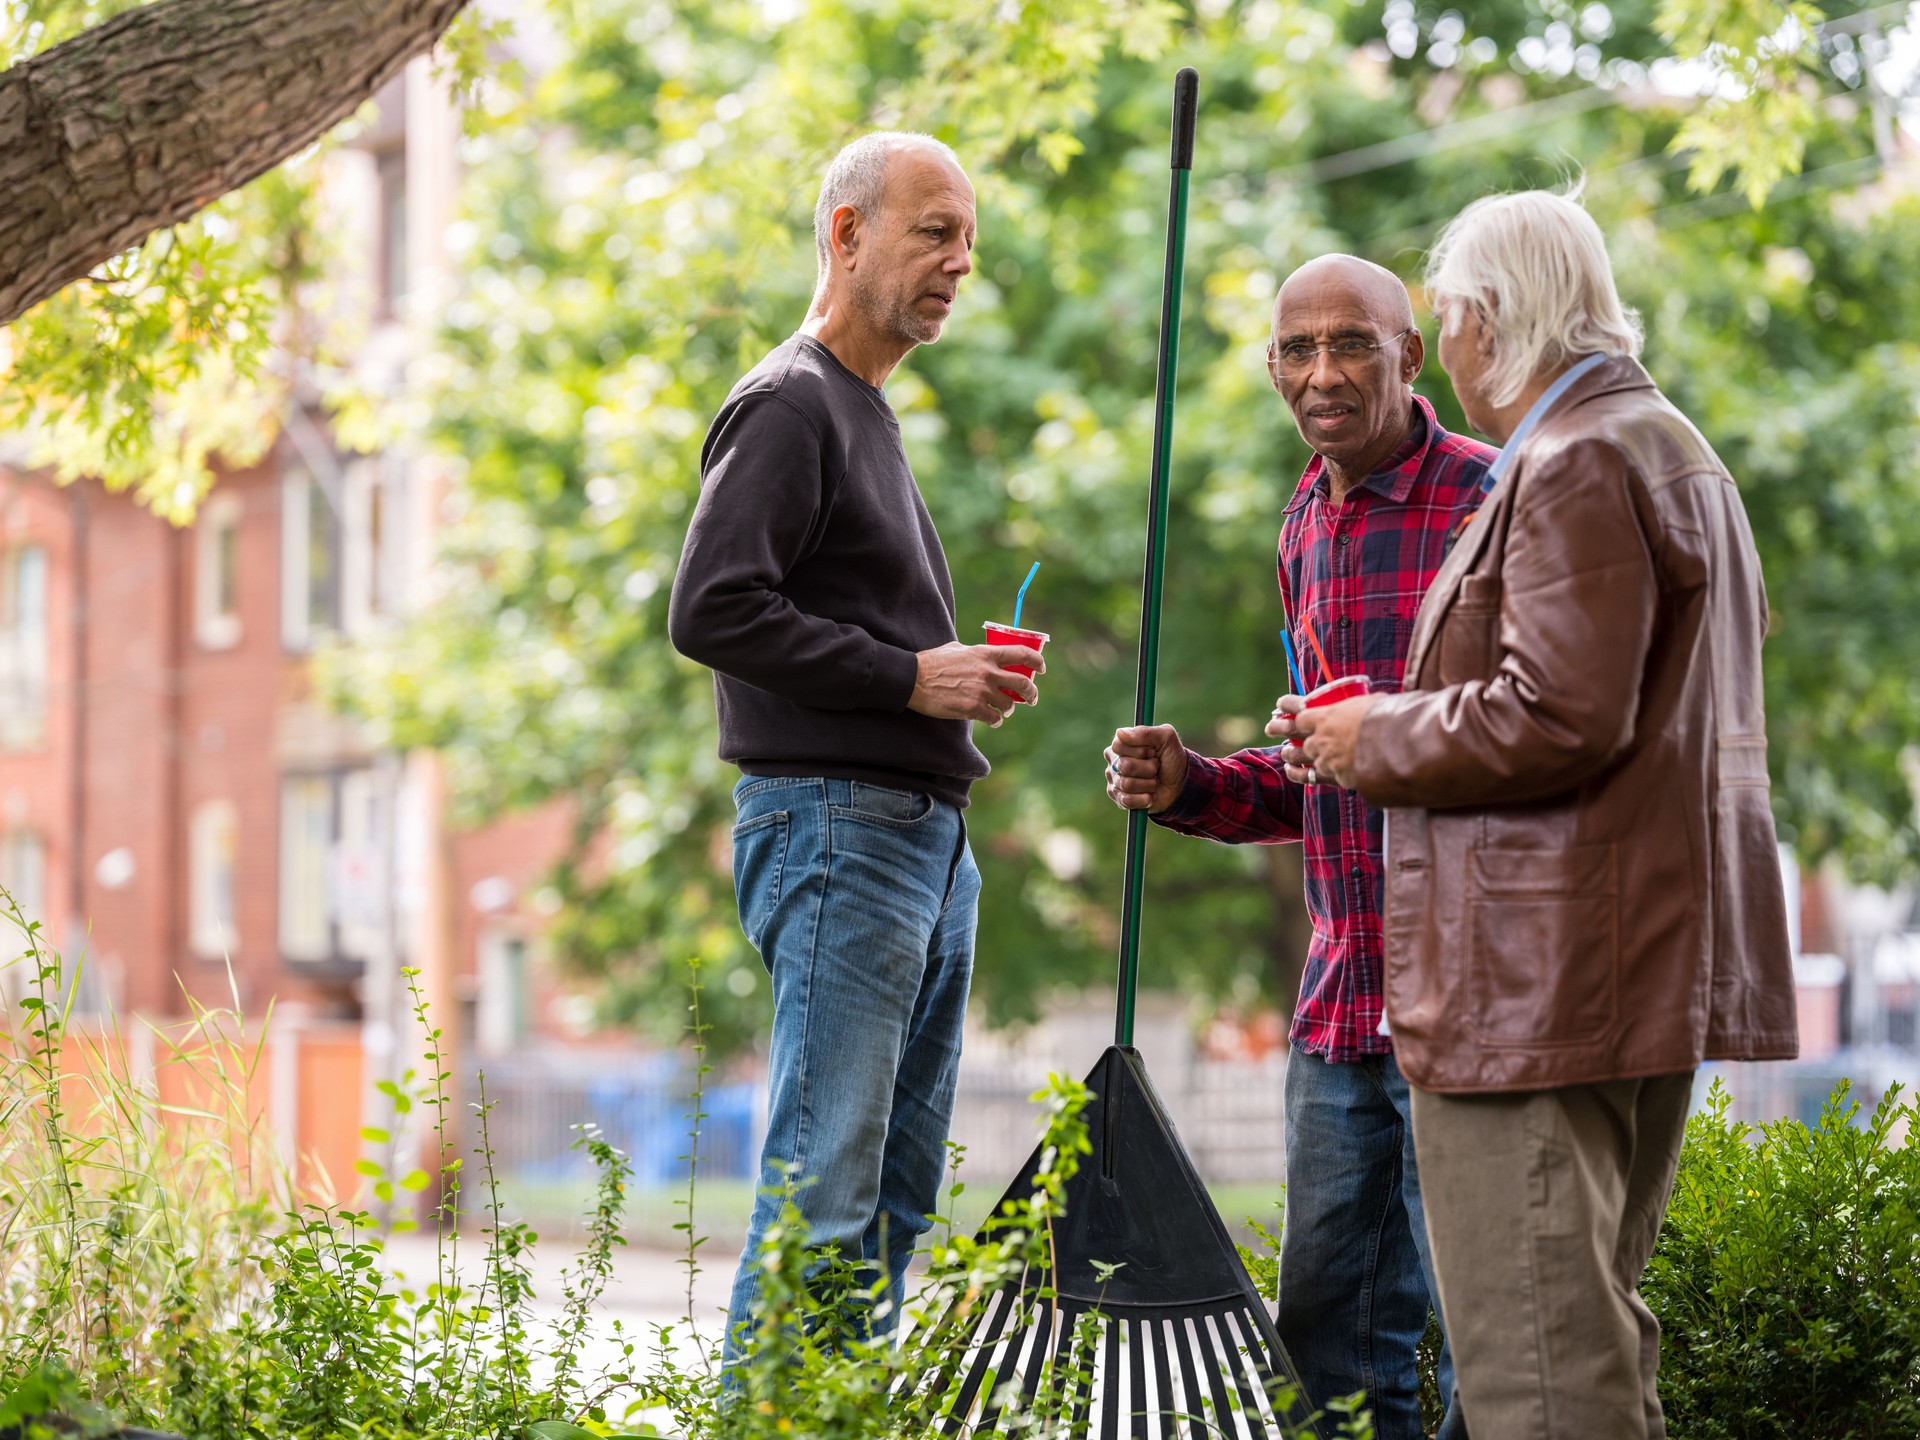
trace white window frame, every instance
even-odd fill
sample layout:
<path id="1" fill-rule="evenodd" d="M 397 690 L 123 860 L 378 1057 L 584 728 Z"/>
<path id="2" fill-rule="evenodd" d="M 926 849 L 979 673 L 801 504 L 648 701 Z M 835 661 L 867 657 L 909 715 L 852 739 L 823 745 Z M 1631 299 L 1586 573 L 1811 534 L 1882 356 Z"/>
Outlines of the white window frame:
<path id="1" fill-rule="evenodd" d="M 484 1055 L 505 1055 L 523 1047 L 533 1030 L 535 952 L 532 940 L 518 924 L 488 924 L 479 935 L 476 960 L 478 976 L 474 1036 L 477 1049 Z"/>
<path id="2" fill-rule="evenodd" d="M 333 958 L 335 951 L 328 890 L 329 869 L 334 838 L 334 778 L 325 772 L 293 772 L 282 775 L 280 799 L 279 912 L 279 949 L 286 959 L 298 961 L 323 961 Z"/>
<path id="3" fill-rule="evenodd" d="M 389 453 L 355 460 L 346 468 L 343 485 L 340 560 L 340 615 L 342 632 L 352 638 L 382 629 L 401 613 L 405 577 L 407 473 L 403 457 Z"/>
<path id="4" fill-rule="evenodd" d="M 281 775 L 280 950 L 284 960 L 314 963 L 374 960 L 390 948 L 394 878 L 392 861 L 393 799 L 375 766 L 355 765 L 341 768 L 286 771 Z"/>
<path id="5" fill-rule="evenodd" d="M 200 958 L 215 959 L 236 955 L 240 949 L 237 927 L 237 894 L 238 816 L 233 803 L 223 800 L 205 801 L 194 810 L 189 822 L 189 945 Z"/>
<path id="6" fill-rule="evenodd" d="M 370 959 L 382 953 L 389 942 L 391 871 L 388 854 L 391 828 L 388 797 L 374 768 L 350 769 L 339 774 L 336 792 L 335 844 L 329 872 L 330 912 L 336 924 L 336 949 L 345 956 Z"/>
<path id="7" fill-rule="evenodd" d="M 39 832 L 23 827 L 13 827 L 0 834 L 0 882 L 13 897 L 15 903 L 28 922 L 45 921 L 45 843 Z"/>
<path id="8" fill-rule="evenodd" d="M 49 615 L 50 568 L 46 548 L 35 543 L 13 547 L 0 554 L 0 749 L 15 751 L 37 749 L 46 742 L 49 680 Z M 27 595 L 24 586 L 37 586 L 37 594 Z"/>
<path id="9" fill-rule="evenodd" d="M 281 497 L 281 630 L 283 647 L 300 653 L 309 650 L 317 639 L 334 632 L 339 620 L 343 528 L 337 515 L 333 518 L 336 540 L 332 556 L 336 571 L 332 605 L 316 616 L 313 599 L 312 552 L 312 519 L 316 506 L 332 511 L 333 501 L 322 484 L 303 467 L 294 466 L 283 475 Z"/>
<path id="10" fill-rule="evenodd" d="M 239 494 L 215 494 L 204 505 L 195 527 L 195 576 L 194 585 L 195 639 L 202 648 L 212 650 L 231 648 L 239 643 L 242 633 L 238 588 L 239 576 L 240 525 L 243 506 Z"/>

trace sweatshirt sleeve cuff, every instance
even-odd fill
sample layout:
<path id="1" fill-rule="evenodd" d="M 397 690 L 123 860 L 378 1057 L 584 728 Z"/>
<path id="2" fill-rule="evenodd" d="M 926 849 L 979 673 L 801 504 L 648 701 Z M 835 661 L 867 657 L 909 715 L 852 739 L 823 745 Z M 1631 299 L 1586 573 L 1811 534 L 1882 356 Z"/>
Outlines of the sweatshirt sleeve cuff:
<path id="1" fill-rule="evenodd" d="M 917 682 L 918 664 L 916 652 L 876 642 L 872 669 L 868 682 L 857 703 L 860 708 L 870 708 L 895 713 L 906 710 Z"/>

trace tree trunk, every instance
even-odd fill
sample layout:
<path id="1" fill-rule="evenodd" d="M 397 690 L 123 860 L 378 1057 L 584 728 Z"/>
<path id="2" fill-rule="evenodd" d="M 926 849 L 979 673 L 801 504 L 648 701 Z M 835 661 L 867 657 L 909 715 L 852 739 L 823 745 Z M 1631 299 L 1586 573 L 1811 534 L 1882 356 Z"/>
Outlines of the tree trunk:
<path id="1" fill-rule="evenodd" d="M 467 0 L 163 0 L 122 14 L 0 74 L 0 274 L 0 325 L 162 228 L 176 223 L 308 146 L 349 115 L 407 62 L 434 43 Z"/>

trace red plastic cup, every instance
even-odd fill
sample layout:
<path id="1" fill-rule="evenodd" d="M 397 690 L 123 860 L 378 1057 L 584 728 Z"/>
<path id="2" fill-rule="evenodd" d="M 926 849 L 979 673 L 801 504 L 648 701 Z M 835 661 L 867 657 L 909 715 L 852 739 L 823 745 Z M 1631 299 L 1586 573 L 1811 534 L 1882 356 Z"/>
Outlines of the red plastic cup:
<path id="1" fill-rule="evenodd" d="M 1303 698 L 1303 709 L 1323 707 L 1370 693 L 1370 681 L 1365 674 L 1355 674 L 1331 680 L 1309 692 Z M 1291 742 L 1297 746 L 1299 742 L 1297 738 Z"/>
<path id="2" fill-rule="evenodd" d="M 1043 652 L 1045 643 L 1051 638 L 1046 633 L 990 622 L 983 625 L 987 645 L 1016 645 Z M 1030 678 L 1034 673 L 1034 666 L 1010 665 L 1006 669 Z M 1001 691 L 1019 703 L 1029 703 L 1010 691 Z"/>
<path id="3" fill-rule="evenodd" d="M 1370 681 L 1365 674 L 1355 674 L 1331 680 L 1311 691 L 1303 697 L 1303 708 L 1315 708 L 1334 704 L 1370 693 Z"/>

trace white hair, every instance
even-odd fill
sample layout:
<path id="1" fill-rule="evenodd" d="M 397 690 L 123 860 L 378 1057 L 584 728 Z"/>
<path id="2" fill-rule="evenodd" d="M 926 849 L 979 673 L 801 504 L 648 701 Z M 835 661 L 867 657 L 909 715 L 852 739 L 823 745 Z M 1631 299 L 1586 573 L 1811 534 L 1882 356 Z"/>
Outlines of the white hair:
<path id="1" fill-rule="evenodd" d="M 870 221 L 884 209 L 886 172 L 891 157 L 902 149 L 923 147 L 931 149 L 959 166 L 958 156 L 948 145 L 932 136 L 916 132 L 877 131 L 850 142 L 837 153 L 825 172 L 814 212 L 814 226 L 819 274 L 823 281 L 830 262 L 829 243 L 833 212 L 846 205 Z"/>
<path id="2" fill-rule="evenodd" d="M 1620 301 L 1601 230 L 1580 203 L 1578 186 L 1563 194 L 1537 190 L 1485 197 L 1470 204 L 1447 225 L 1429 255 L 1425 287 L 1435 307 L 1454 302 L 1473 309 L 1493 327 L 1493 352 L 1486 375 L 1489 400 L 1498 407 L 1512 403 L 1535 374 L 1596 352 L 1637 357 L 1643 341 L 1639 316 Z"/>

